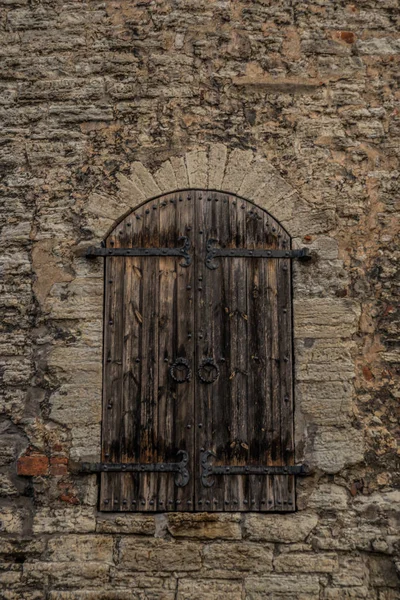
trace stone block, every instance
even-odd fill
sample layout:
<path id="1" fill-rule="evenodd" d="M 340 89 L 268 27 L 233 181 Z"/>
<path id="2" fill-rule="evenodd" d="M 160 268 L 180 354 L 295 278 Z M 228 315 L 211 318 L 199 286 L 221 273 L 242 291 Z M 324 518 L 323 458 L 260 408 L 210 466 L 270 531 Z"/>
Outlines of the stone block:
<path id="1" fill-rule="evenodd" d="M 344 338 L 350 338 L 356 331 L 360 314 L 360 305 L 352 300 L 327 298 L 306 298 L 294 302 L 294 329 L 296 338 L 326 338 L 333 339 L 337 337 Z"/>
<path id="2" fill-rule="evenodd" d="M 312 449 L 310 448 L 307 455 L 312 464 L 317 467 L 328 473 L 337 473 L 346 466 L 356 464 L 364 460 L 364 435 L 362 431 L 354 428 L 347 428 L 339 429 L 335 427 L 318 427 L 316 432 L 312 441 Z"/>
<path id="3" fill-rule="evenodd" d="M 242 583 L 238 581 L 226 580 L 205 580 L 197 579 L 193 580 L 182 578 L 178 583 L 177 600 L 226 600 L 227 595 L 230 600 L 242 600 Z"/>
<path id="4" fill-rule="evenodd" d="M 136 160 L 131 166 L 131 179 L 138 189 L 142 190 L 145 199 L 149 199 L 160 194 L 161 191 L 149 170 L 140 162 Z"/>
<path id="5" fill-rule="evenodd" d="M 273 545 L 268 546 L 264 544 L 248 543 L 250 542 L 234 543 L 225 542 L 221 543 L 214 543 L 205 545 L 203 550 L 204 562 L 204 566 L 209 569 L 224 569 L 232 573 L 244 571 L 262 573 L 272 571 Z"/>
<path id="6" fill-rule="evenodd" d="M 234 149 L 229 155 L 229 157 L 225 169 L 224 177 L 222 183 L 222 190 L 234 193 L 238 193 L 244 178 L 250 167 L 253 157 L 253 152 L 250 150 L 246 150 Z"/>
<path id="7" fill-rule="evenodd" d="M 253 514 L 249 513 L 245 515 L 244 528 L 246 536 L 251 540 L 287 543 L 300 542 L 305 540 L 318 523 L 318 515 L 310 513 L 297 513 L 285 515 L 275 514 L 271 515 Z"/>
<path id="8" fill-rule="evenodd" d="M 83 562 L 45 562 L 25 563 L 23 567 L 23 578 L 27 586 L 31 586 L 40 584 L 57 588 L 66 588 L 99 587 L 100 589 L 108 582 L 110 569 L 109 565 L 96 562 Z"/>
<path id="9" fill-rule="evenodd" d="M 332 553 L 323 553 L 311 554 L 306 552 L 300 553 L 292 552 L 290 553 L 283 553 L 276 557 L 273 563 L 275 571 L 287 573 L 301 572 L 312 573 L 331 573 L 338 570 L 338 559 L 336 554 Z"/>
<path id="10" fill-rule="evenodd" d="M 95 192 L 90 195 L 88 202 L 85 206 L 85 211 L 97 216 L 107 219 L 113 222 L 118 219 L 133 206 L 140 201 L 142 197 L 137 190 L 136 190 L 130 185 L 131 183 L 124 175 L 120 174 L 117 177 L 119 182 L 120 196 L 104 195 Z"/>
<path id="11" fill-rule="evenodd" d="M 306 506 L 309 508 L 330 510 L 333 508 L 336 510 L 347 510 L 349 494 L 345 488 L 332 483 L 333 484 L 320 484 L 314 489 L 306 502 Z"/>
<path id="12" fill-rule="evenodd" d="M 206 189 L 208 186 L 208 159 L 206 151 L 198 149 L 188 152 L 187 152 L 185 156 L 187 170 L 190 187 L 195 188 Z"/>
<path id="13" fill-rule="evenodd" d="M 154 535 L 156 530 L 155 523 L 155 518 L 153 515 L 137 514 L 113 514 L 101 514 L 97 517 L 96 526 L 96 531 L 100 533 L 111 533 L 149 535 Z"/>
<path id="14" fill-rule="evenodd" d="M 70 506 L 62 508 L 38 507 L 34 516 L 33 527 L 33 533 L 40 535 L 46 533 L 87 533 L 95 531 L 95 521 L 94 508 L 90 507 L 76 506 Z"/>
<path id="15" fill-rule="evenodd" d="M 86 535 L 59 535 L 48 540 L 48 551 L 47 553 L 49 561 L 54 563 L 63 562 L 74 561 L 78 562 L 82 561 L 86 562 L 88 561 L 106 563 L 113 563 L 113 558 L 114 540 L 111 536 L 103 535 Z"/>
<path id="16" fill-rule="evenodd" d="M 208 185 L 209 189 L 216 190 L 223 190 L 222 186 L 222 182 L 224 177 L 225 167 L 227 155 L 227 147 L 223 144 L 211 144 L 209 151 L 209 156 Z"/>
<path id="17" fill-rule="evenodd" d="M 0 533 L 5 534 L 22 534 L 23 532 L 29 516 L 27 510 L 23 508 L 16 506 L 4 506 L 4 502 L 1 509 L 0 520 Z"/>
<path id="18" fill-rule="evenodd" d="M 173 167 L 176 181 L 176 185 L 177 189 L 185 189 L 189 187 L 189 183 L 186 165 L 184 157 L 171 157 L 170 160 L 172 167 Z"/>
<path id="19" fill-rule="evenodd" d="M 170 192 L 178 189 L 175 172 L 170 161 L 169 160 L 164 162 L 158 170 L 154 173 L 154 177 L 159 188 L 164 193 Z"/>
<path id="20" fill-rule="evenodd" d="M 302 382 L 313 383 L 318 382 L 322 383 L 347 381 L 353 379 L 355 375 L 354 360 L 351 354 L 355 351 L 355 346 L 354 342 L 336 338 L 330 339 L 307 337 L 306 338 L 295 340 L 296 366 L 296 379 Z M 301 392 L 306 396 L 309 394 L 305 385 Z M 310 395 L 314 392 L 310 387 Z M 333 394 L 333 388 L 330 388 Z"/>
<path id="21" fill-rule="evenodd" d="M 144 191 L 141 185 L 136 183 L 123 174 L 119 172 L 116 176 L 118 183 L 118 187 L 119 191 L 118 195 L 119 203 L 119 213 L 115 212 L 118 207 L 116 206 L 112 213 L 103 214 L 100 216 L 106 216 L 114 221 L 118 218 L 122 217 L 129 209 L 135 207 L 147 199 Z"/>
<path id="22" fill-rule="evenodd" d="M 254 200 L 256 196 L 259 200 L 259 192 L 264 189 L 264 187 L 268 181 L 276 172 L 275 168 L 265 159 L 256 157 L 253 161 L 244 178 L 239 189 L 238 194 L 247 199 L 255 201 Z M 259 201 L 260 206 L 264 206 L 262 202 Z"/>
<path id="23" fill-rule="evenodd" d="M 175 537 L 183 537 L 205 539 L 241 539 L 241 533 L 240 516 L 236 515 L 212 513 L 189 514 L 189 513 L 174 513 L 168 515 L 168 531 Z"/>
<path id="24" fill-rule="evenodd" d="M 335 425 L 340 426 L 351 426 L 353 386 L 348 382 L 307 382 L 298 384 L 296 398 L 297 402 L 297 406 L 307 419 L 307 423 L 315 423 L 319 425 L 331 426 Z"/>
<path id="25" fill-rule="evenodd" d="M 200 548 L 198 544 L 186 541 L 167 541 L 163 539 L 143 539 L 135 537 L 122 537 L 119 546 L 119 561 L 121 566 L 135 571 L 158 572 L 183 571 L 183 572 L 200 570 L 201 566 Z"/>
<path id="26" fill-rule="evenodd" d="M 310 598 L 319 597 L 319 580 L 317 576 L 307 575 L 303 575 L 297 573 L 293 575 L 285 574 L 272 574 L 262 577 L 248 577 L 245 581 L 245 588 L 248 599 L 267 597 L 268 599 L 268 594 L 276 593 L 277 594 L 288 594 L 282 598 L 290 598 L 292 594 L 309 594 Z M 254 594 L 266 594 L 263 596 L 259 596 Z M 272 594 L 270 597 L 273 598 Z"/>

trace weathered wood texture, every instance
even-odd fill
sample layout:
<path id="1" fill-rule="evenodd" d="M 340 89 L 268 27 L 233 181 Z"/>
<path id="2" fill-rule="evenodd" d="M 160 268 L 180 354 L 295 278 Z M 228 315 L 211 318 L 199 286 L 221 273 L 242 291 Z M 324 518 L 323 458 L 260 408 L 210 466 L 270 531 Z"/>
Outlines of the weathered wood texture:
<path id="1" fill-rule="evenodd" d="M 294 464 L 293 415 L 291 269 L 290 259 L 220 257 L 213 260 L 214 270 L 206 267 L 207 240 L 215 239 L 219 248 L 290 249 L 290 237 L 265 211 L 233 195 L 195 190 L 165 196 L 147 203 L 126 217 L 107 239 L 107 247 L 180 247 L 179 238 L 184 235 L 191 240 L 192 264 L 188 267 L 181 266 L 181 259 L 174 257 L 115 257 L 106 259 L 104 363 L 103 462 L 166 463 L 179 461 L 178 451 L 189 452 L 190 483 L 183 487 L 176 486 L 173 473 L 102 474 L 101 510 L 182 511 L 289 511 L 295 508 L 294 475 L 212 475 L 205 482 L 215 484 L 207 488 L 202 479 L 201 451 L 211 451 L 216 455 L 209 462 L 216 466 L 276 466 Z M 190 381 L 176 383 L 171 376 L 169 369 L 178 357 L 189 361 L 192 374 Z"/>

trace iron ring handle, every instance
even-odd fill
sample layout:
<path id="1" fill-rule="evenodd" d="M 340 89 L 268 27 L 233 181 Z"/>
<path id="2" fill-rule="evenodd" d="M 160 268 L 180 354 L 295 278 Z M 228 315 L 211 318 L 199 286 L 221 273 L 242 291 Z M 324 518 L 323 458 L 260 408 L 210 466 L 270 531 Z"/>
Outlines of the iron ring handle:
<path id="1" fill-rule="evenodd" d="M 190 363 L 187 359 L 182 357 L 178 357 L 171 366 L 169 370 L 171 376 L 173 380 L 177 383 L 182 383 L 187 382 L 191 380 L 192 372 L 190 367 Z M 185 372 L 182 377 L 179 377 L 177 373 L 182 371 L 186 371 Z"/>
<path id="2" fill-rule="evenodd" d="M 215 362 L 213 358 L 204 358 L 198 368 L 198 375 L 200 379 L 203 383 L 210 384 L 214 383 L 218 379 L 220 372 L 218 365 Z M 207 373 L 212 376 L 206 379 L 205 375 Z M 205 368 L 207 367 L 212 367 L 211 371 Z"/>

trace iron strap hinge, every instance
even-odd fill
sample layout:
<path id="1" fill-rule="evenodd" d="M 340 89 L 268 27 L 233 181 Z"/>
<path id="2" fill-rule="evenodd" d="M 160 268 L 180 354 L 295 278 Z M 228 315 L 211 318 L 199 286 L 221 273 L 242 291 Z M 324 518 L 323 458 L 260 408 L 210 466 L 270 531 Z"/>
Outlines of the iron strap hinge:
<path id="1" fill-rule="evenodd" d="M 200 456 L 201 464 L 201 476 L 203 487 L 211 487 L 215 484 L 215 479 L 208 479 L 213 475 L 307 475 L 309 472 L 308 466 L 304 465 L 272 466 L 255 466 L 251 465 L 247 466 L 234 466 L 222 465 L 216 466 L 211 464 L 210 461 L 217 456 L 211 451 L 203 451 Z"/>
<path id="2" fill-rule="evenodd" d="M 175 478 L 175 484 L 179 487 L 185 487 L 189 481 L 190 477 L 189 471 L 187 467 L 189 460 L 189 456 L 186 451 L 180 450 L 177 455 L 182 457 L 179 462 L 171 463 L 156 463 L 152 464 L 148 463 L 102 463 L 80 462 L 73 465 L 72 471 L 78 473 L 100 473 L 104 472 L 117 473 L 127 472 L 142 473 L 176 473 Z"/>
<path id="3" fill-rule="evenodd" d="M 176 256 L 184 258 L 184 262 L 180 263 L 182 267 L 187 267 L 192 263 L 192 258 L 189 253 L 191 246 L 190 240 L 185 236 L 181 236 L 178 241 L 182 242 L 182 246 L 177 248 L 158 248 L 154 247 L 146 248 L 110 248 L 90 246 L 86 252 L 86 257 L 90 258 L 98 256 L 109 257 L 122 256 L 126 257 L 133 256 L 145 257 L 160 256 Z"/>
<path id="4" fill-rule="evenodd" d="M 205 262 L 207 267 L 213 270 L 218 268 L 218 264 L 214 262 L 214 259 L 220 257 L 230 257 L 235 258 L 239 257 L 262 258 L 273 259 L 282 258 L 308 260 L 311 258 L 310 252 L 308 248 L 303 248 L 295 250 L 258 249 L 232 248 L 218 248 L 214 246 L 219 241 L 215 239 L 208 239 L 206 245 L 207 252 Z"/>

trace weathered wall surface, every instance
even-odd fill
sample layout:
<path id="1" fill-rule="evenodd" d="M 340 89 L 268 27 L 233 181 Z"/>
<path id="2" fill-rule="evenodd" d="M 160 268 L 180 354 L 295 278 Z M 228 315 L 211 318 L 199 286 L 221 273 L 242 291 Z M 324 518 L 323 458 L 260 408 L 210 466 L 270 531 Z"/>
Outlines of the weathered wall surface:
<path id="1" fill-rule="evenodd" d="M 86 2 L 2 0 L 0 17 L 1 219 L 1 311 L 0 372 L 2 392 L 0 407 L 1 598 L 34 600 L 123 599 L 288 599 L 292 600 L 362 598 L 377 600 L 399 600 L 399 521 L 400 501 L 398 463 L 398 318 L 396 263 L 398 258 L 399 118 L 397 82 L 400 58 L 399 14 L 396 0 L 332 1 L 238 1 L 162 0 Z M 70 460 L 98 458 L 100 445 L 102 314 L 102 263 L 82 257 L 84 247 L 101 239 L 122 214 L 145 199 L 173 189 L 192 187 L 224 189 L 251 198 L 282 220 L 298 245 L 308 244 L 315 253 L 312 265 L 295 265 L 296 431 L 298 458 L 314 466 L 313 475 L 298 482 L 298 513 L 287 515 L 103 515 L 97 512 L 97 477 L 70 474 Z"/>

